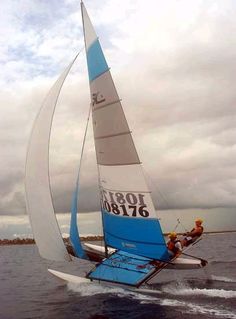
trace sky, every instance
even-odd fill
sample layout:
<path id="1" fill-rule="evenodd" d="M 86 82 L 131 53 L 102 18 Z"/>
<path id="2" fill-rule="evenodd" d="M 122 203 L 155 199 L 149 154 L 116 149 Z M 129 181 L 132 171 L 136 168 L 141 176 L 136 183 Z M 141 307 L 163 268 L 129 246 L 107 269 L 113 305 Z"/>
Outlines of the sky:
<path id="1" fill-rule="evenodd" d="M 236 1 L 185 0 L 181 1 L 143 0 L 86 0 L 85 4 L 105 52 L 133 136 L 156 207 L 160 209 L 209 209 L 220 208 L 232 211 L 236 206 L 236 92 L 235 88 L 236 72 L 236 5 Z M 75 183 L 89 104 L 89 90 L 82 31 L 79 0 L 2 0 L 0 16 L 0 113 L 1 172 L 0 181 L 0 215 L 25 215 L 24 170 L 27 145 L 34 119 L 46 94 L 58 77 L 78 52 L 82 50 L 62 90 L 53 122 L 50 150 L 50 173 L 54 205 L 57 213 L 69 211 L 72 193 Z M 91 211 L 99 209 L 95 156 L 91 127 L 85 149 L 82 169 L 80 209 Z M 236 226 L 236 208 L 235 215 L 230 213 L 230 218 Z"/>
<path id="2" fill-rule="evenodd" d="M 180 233 L 186 232 L 186 230 L 191 230 L 193 226 L 195 218 L 201 217 L 204 222 L 204 233 L 210 233 L 230 231 L 236 231 L 235 223 L 233 223 L 235 212 L 235 208 L 221 208 L 199 209 L 193 208 L 195 209 L 182 209 L 160 210 L 157 212 L 163 233 L 166 234 L 174 230 Z M 32 230 L 30 224 L 28 215 L 2 215 L 0 225 L 0 239 L 29 238 L 33 238 Z M 99 211 L 95 212 L 78 213 L 78 223 L 80 236 L 99 235 L 103 235 L 101 215 Z M 70 229 L 70 213 L 61 213 L 56 216 L 63 237 L 69 237 Z M 224 218 L 224 223 L 219 223 L 219 216 L 225 216 L 227 213 L 228 219 Z"/>

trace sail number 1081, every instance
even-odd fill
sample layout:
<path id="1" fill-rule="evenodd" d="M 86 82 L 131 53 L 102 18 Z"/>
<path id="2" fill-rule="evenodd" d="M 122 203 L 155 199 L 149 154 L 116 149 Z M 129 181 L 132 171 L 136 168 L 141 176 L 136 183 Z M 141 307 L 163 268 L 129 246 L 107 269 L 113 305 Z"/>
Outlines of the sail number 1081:
<path id="1" fill-rule="evenodd" d="M 149 212 L 147 210 L 147 206 L 144 201 L 144 196 L 143 194 L 139 194 L 129 193 L 124 194 L 120 192 L 113 193 L 113 192 L 102 190 L 102 208 L 109 212 L 117 215 L 135 217 L 141 216 L 142 217 L 147 217 L 149 216 Z"/>

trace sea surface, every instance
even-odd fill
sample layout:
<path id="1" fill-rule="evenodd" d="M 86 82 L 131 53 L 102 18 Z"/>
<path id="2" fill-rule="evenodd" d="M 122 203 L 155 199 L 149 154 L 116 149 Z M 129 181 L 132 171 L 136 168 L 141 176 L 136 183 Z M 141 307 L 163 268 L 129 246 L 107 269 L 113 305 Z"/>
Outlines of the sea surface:
<path id="1" fill-rule="evenodd" d="M 179 270 L 163 270 L 159 276 L 159 282 L 150 293 L 133 292 L 119 287 L 108 287 L 98 284 L 67 284 L 48 273 L 47 267 L 76 275 L 83 276 L 91 266 L 90 262 L 83 261 L 72 263 L 62 263 L 48 262 L 40 258 L 35 245 L 21 246 L 0 246 L 0 319 L 26 319 L 40 318 L 71 319 L 75 318 L 86 319 L 116 319 L 120 318 L 131 319 L 145 318 L 149 319 L 162 318 L 187 319 L 223 318 L 236 319 L 236 233 L 227 233 L 229 234 L 205 235 L 203 239 L 187 253 L 208 259 L 209 263 L 204 269 L 187 271 Z"/>

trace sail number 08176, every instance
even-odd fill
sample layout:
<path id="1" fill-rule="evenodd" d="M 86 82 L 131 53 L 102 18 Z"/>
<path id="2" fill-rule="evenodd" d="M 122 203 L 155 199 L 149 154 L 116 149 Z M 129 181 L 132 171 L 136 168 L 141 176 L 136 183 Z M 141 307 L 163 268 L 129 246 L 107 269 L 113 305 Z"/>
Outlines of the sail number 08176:
<path id="1" fill-rule="evenodd" d="M 106 210 L 108 212 L 110 212 L 116 215 L 135 217 L 141 216 L 142 217 L 148 217 L 149 213 L 147 209 L 147 206 L 144 201 L 144 196 L 143 194 L 139 194 L 127 193 L 124 195 L 123 193 L 119 192 L 114 193 L 109 191 L 109 192 L 103 189 L 102 192 L 102 208 Z"/>

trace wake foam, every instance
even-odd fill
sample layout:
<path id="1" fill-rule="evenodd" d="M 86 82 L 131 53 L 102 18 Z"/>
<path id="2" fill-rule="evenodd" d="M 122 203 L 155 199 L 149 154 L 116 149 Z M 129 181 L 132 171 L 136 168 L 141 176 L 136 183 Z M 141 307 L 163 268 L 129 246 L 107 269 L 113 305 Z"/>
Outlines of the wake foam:
<path id="1" fill-rule="evenodd" d="M 236 279 L 228 278 L 229 277 L 219 276 L 211 275 L 211 280 L 226 282 L 230 282 L 235 283 L 236 281 Z"/>
<path id="2" fill-rule="evenodd" d="M 214 318 L 219 317 L 221 318 L 236 319 L 236 315 L 235 313 L 228 310 L 214 308 L 200 305 L 192 304 L 188 304 L 188 308 L 189 307 L 186 311 L 186 313 L 191 314 L 196 314 L 211 315 L 213 319 Z"/>
<path id="3" fill-rule="evenodd" d="M 160 305 L 165 306 L 174 307 L 178 307 L 185 308 L 180 311 L 183 313 L 190 314 L 201 314 L 205 315 L 212 316 L 212 318 L 217 318 L 217 317 L 221 318 L 236 319 L 236 314 L 228 310 L 213 308 L 209 306 L 207 306 L 191 303 L 180 301 L 168 299 L 165 299 L 160 302 Z"/>
<path id="4" fill-rule="evenodd" d="M 89 283 L 82 283 L 78 284 L 72 283 L 68 283 L 68 289 L 74 292 L 78 293 L 82 296 L 93 296 L 99 294 L 114 294 L 118 296 L 119 297 L 127 297 L 145 302 L 147 299 L 147 301 L 151 301 L 153 302 L 158 300 L 159 299 L 153 296 L 149 295 L 157 293 L 158 295 L 158 291 L 148 290 L 141 289 L 140 292 L 135 290 L 135 291 L 127 289 L 120 287 L 115 287 L 107 286 L 103 284 Z M 159 293 L 161 293 L 160 290 Z"/>
<path id="5" fill-rule="evenodd" d="M 232 290 L 218 289 L 212 289 L 202 288 L 204 289 L 196 288 L 191 288 L 180 284 L 180 285 L 174 287 L 171 285 L 162 288 L 162 291 L 157 290 L 145 289 L 131 289 L 115 286 L 111 286 L 92 282 L 94 283 L 68 283 L 68 289 L 78 293 L 82 296 L 90 296 L 98 294 L 115 294 L 120 297 L 129 295 L 131 298 L 143 300 L 147 299 L 153 301 L 158 299 L 162 293 L 166 293 L 170 295 L 181 296 L 205 296 L 213 298 L 226 298 L 224 299 L 236 298 L 236 291 Z M 232 280 L 226 277 L 215 276 L 217 280 L 226 281 L 230 281 Z"/>
<path id="6" fill-rule="evenodd" d="M 180 296 L 197 296 L 201 295 L 205 296 L 210 297 L 227 298 L 226 299 L 232 298 L 236 298 L 236 291 L 231 290 L 217 289 L 208 289 L 204 288 L 204 289 L 195 288 L 181 287 L 177 288 L 169 287 L 165 287 L 167 288 L 163 288 L 163 292 L 173 295 Z"/>
<path id="7" fill-rule="evenodd" d="M 231 298 L 236 298 L 236 291 L 228 291 L 221 289 L 199 289 L 197 288 L 193 289 L 182 286 L 183 287 L 179 286 L 179 288 L 167 287 L 162 290 L 162 291 L 146 289 L 142 289 L 135 291 L 120 287 L 115 287 L 107 286 L 102 284 L 90 283 L 68 283 L 68 289 L 78 293 L 82 296 L 93 296 L 99 294 L 114 294 L 121 298 L 126 297 L 140 301 L 141 304 L 159 304 L 160 306 L 169 307 L 181 308 L 181 313 L 192 314 L 197 314 L 208 315 L 210 319 L 210 317 L 215 318 L 236 319 L 236 313 L 229 310 L 221 309 L 215 307 L 204 305 L 199 304 L 191 302 L 167 298 L 163 298 L 163 293 L 171 294 L 177 296 L 185 296 L 202 295 L 210 297 Z"/>
<path id="8" fill-rule="evenodd" d="M 119 287 L 109 287 L 101 284 L 91 283 L 84 283 L 78 284 L 72 283 L 68 283 L 68 289 L 78 293 L 82 296 L 92 296 L 98 294 L 110 294 L 112 293 L 117 294 L 122 293 L 124 289 L 123 289 Z"/>

